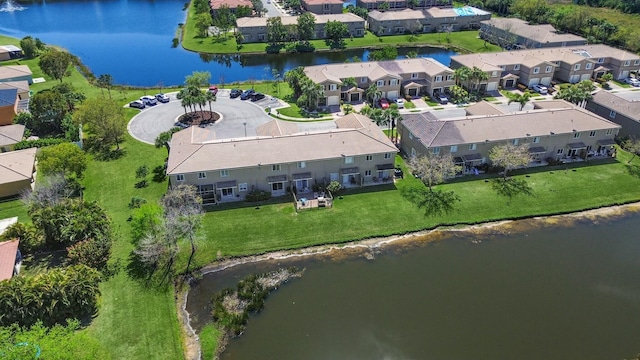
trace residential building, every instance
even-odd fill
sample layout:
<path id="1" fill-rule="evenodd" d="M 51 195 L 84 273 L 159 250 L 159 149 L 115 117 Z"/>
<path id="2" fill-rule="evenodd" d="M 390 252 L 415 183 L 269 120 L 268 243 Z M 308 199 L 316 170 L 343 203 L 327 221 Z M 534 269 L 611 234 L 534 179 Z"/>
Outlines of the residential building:
<path id="1" fill-rule="evenodd" d="M 24 134 L 25 130 L 25 126 L 20 124 L 13 124 L 11 125 L 0 126 L 0 153 L 6 152 L 14 150 L 14 146 L 23 139 Z"/>
<path id="2" fill-rule="evenodd" d="M 18 95 L 18 90 L 14 88 L 14 89 L 0 89 L 0 126 L 4 125 L 8 125 L 12 124 L 14 119 L 18 112 L 18 104 L 19 100 Z"/>
<path id="3" fill-rule="evenodd" d="M 355 37 L 363 37 L 365 33 L 365 20 L 352 13 L 341 13 L 343 14 L 314 15 L 315 19 L 314 39 L 325 39 L 326 35 L 324 29 L 327 22 L 332 21 L 338 21 L 347 25 L 348 31 L 348 36 Z M 244 17 L 236 20 L 237 27 L 237 31 L 243 35 L 245 43 L 263 42 L 267 41 L 267 17 Z M 297 16 L 284 16 L 280 19 L 285 27 L 290 27 L 297 26 Z"/>
<path id="4" fill-rule="evenodd" d="M 378 35 L 392 35 L 410 33 L 420 33 L 439 32 L 456 31 L 479 27 L 481 20 L 491 19 L 491 13 L 475 8 L 468 6 L 462 8 L 448 9 L 433 8 L 422 10 L 407 9 L 399 11 L 388 11 L 382 12 L 375 10 L 369 12 L 367 19 L 370 31 Z"/>
<path id="5" fill-rule="evenodd" d="M 640 56 L 623 50 L 613 48 L 606 45 L 598 44 L 576 47 L 542 48 L 537 49 L 460 55 L 452 56 L 450 67 L 456 69 L 465 66 L 471 68 L 476 66 L 488 73 L 490 79 L 481 83 L 488 90 L 496 90 L 498 86 L 508 88 L 520 83 L 530 87 L 537 84 L 549 85 L 553 79 L 563 82 L 576 83 L 583 80 L 600 77 L 607 72 L 611 72 L 616 79 L 623 79 L 629 76 L 630 72 L 640 70 Z"/>
<path id="6" fill-rule="evenodd" d="M 25 80 L 20 81 L 0 82 L 0 90 L 11 89 L 16 89 L 17 91 L 18 102 L 16 112 L 28 111 L 29 107 L 30 95 L 29 83 Z M 0 123 L 2 123 L 1 119 Z"/>
<path id="7" fill-rule="evenodd" d="M 18 275 L 19 273 L 22 261 L 22 256 L 19 249 L 19 240 L 10 240 L 8 241 L 0 242 L 0 281 L 9 280 L 14 276 Z"/>
<path id="8" fill-rule="evenodd" d="M 235 13 L 236 9 L 241 6 L 246 7 L 253 10 L 253 3 L 249 0 L 210 0 L 209 5 L 210 3 L 211 13 L 213 17 L 218 10 L 224 6 L 228 7 L 231 12 Z"/>
<path id="9" fill-rule="evenodd" d="M 12 45 L 0 45 L 0 61 L 16 59 L 21 58 L 24 56 L 22 49 L 16 46 Z"/>
<path id="10" fill-rule="evenodd" d="M 342 14 L 343 10 L 344 0 L 301 0 L 301 5 L 303 9 L 309 12 L 320 15 L 323 14 Z"/>
<path id="11" fill-rule="evenodd" d="M 631 101 L 612 93 L 605 91 L 599 91 L 593 95 L 593 99 L 587 102 L 586 109 L 598 115 L 622 126 L 619 136 L 622 137 L 633 136 L 640 139 L 640 101 Z"/>
<path id="12" fill-rule="evenodd" d="M 548 24 L 532 25 L 525 21 L 517 18 L 493 18 L 493 19 L 482 21 L 480 28 L 480 38 L 503 47 L 512 47 L 520 49 L 543 48 L 554 47 L 579 46 L 587 44 L 587 40 L 579 36 L 571 34 L 558 32 L 553 26 Z"/>
<path id="13" fill-rule="evenodd" d="M 23 80 L 28 82 L 29 85 L 33 83 L 32 73 L 27 65 L 9 65 L 7 66 L 0 66 L 0 82 L 22 81 Z"/>
<path id="14" fill-rule="evenodd" d="M 328 131 L 293 133 L 277 124 L 270 124 L 268 133 L 275 132 L 274 136 L 263 136 L 235 139 L 216 139 L 210 130 L 194 126 L 176 133 L 172 137 L 167 169 L 171 186 L 189 184 L 197 186 L 201 195 L 206 198 L 213 198 L 217 201 L 242 201 L 250 191 L 258 190 L 270 192 L 272 196 L 286 195 L 288 191 L 305 192 L 316 184 L 324 185 L 336 180 L 346 187 L 373 185 L 392 179 L 397 148 L 369 118 L 358 114 L 349 114 L 335 121 L 338 128 Z"/>
<path id="15" fill-rule="evenodd" d="M 562 161 L 573 161 L 598 157 L 610 156 L 615 137 L 621 129 L 619 125 L 583 109 L 562 101 L 538 102 L 539 104 L 548 103 L 533 110 L 511 113 L 497 113 L 495 109 L 485 104 L 471 111 L 477 115 L 447 120 L 435 120 L 433 115 L 419 114 L 403 114 L 403 120 L 397 125 L 401 140 L 400 145 L 402 151 L 410 156 L 417 156 L 429 153 L 445 155 L 452 154 L 455 162 L 463 166 L 465 173 L 473 173 L 475 167 L 489 162 L 489 152 L 494 146 L 510 143 L 516 145 L 529 143 L 532 165 L 544 165 L 547 159 Z"/>
<path id="16" fill-rule="evenodd" d="M 431 95 L 435 92 L 444 92 L 455 84 L 452 70 L 431 58 L 406 59 L 374 62 L 364 62 L 320 65 L 305 67 L 304 73 L 317 84 L 321 84 L 324 88 L 325 98 L 320 100 L 320 106 L 329 105 L 338 105 L 341 101 L 350 103 L 364 101 L 367 88 L 374 84 L 381 93 L 381 97 L 393 100 L 405 94 L 410 96 Z M 355 81 L 356 86 L 344 86 L 345 81 L 351 78 Z"/>
<path id="17" fill-rule="evenodd" d="M 25 190 L 29 190 L 34 179 L 33 175 L 37 148 L 26 149 L 0 153 L 0 198 L 10 197 L 18 195 Z"/>
<path id="18" fill-rule="evenodd" d="M 365 8 L 370 11 L 375 10 L 389 10 L 389 11 L 406 9 L 408 7 L 415 9 L 438 7 L 451 7 L 453 4 L 453 0 L 419 0 L 413 5 L 411 1 L 403 0 L 356 0 L 356 6 L 359 7 Z"/>

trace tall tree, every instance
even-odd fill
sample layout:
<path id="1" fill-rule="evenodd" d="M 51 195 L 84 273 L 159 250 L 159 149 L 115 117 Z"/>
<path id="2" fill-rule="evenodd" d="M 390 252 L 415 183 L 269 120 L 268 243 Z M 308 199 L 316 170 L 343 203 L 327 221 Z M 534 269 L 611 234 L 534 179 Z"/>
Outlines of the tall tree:
<path id="1" fill-rule="evenodd" d="M 25 58 L 30 59 L 31 59 L 35 58 L 38 54 L 39 50 L 36 44 L 36 42 L 31 36 L 27 36 L 20 40 L 20 47 L 23 51 Z"/>
<path id="2" fill-rule="evenodd" d="M 326 23 L 324 30 L 327 40 L 330 44 L 332 48 L 342 48 L 345 46 L 344 42 L 344 38 L 349 34 L 347 24 L 337 21 L 331 21 L 331 20 Z"/>
<path id="3" fill-rule="evenodd" d="M 111 99 L 99 97 L 87 100 L 78 110 L 74 115 L 74 119 L 76 123 L 86 125 L 91 135 L 96 138 L 102 147 L 108 148 L 115 145 L 117 150 L 120 150 L 119 145 L 124 139 L 124 135 L 126 134 L 127 122 L 123 107 Z"/>
<path id="4" fill-rule="evenodd" d="M 87 166 L 87 159 L 83 150 L 73 143 L 61 143 L 61 144 L 50 146 L 40 149 L 37 157 L 39 165 L 39 170 L 45 175 L 51 175 L 59 173 L 65 174 L 67 176 L 73 175 L 77 178 L 82 178 L 84 172 Z"/>
<path id="5" fill-rule="evenodd" d="M 531 156 L 529 152 L 529 144 L 514 145 L 510 143 L 494 146 L 489 152 L 489 157 L 493 165 L 504 168 L 503 174 L 503 178 L 506 179 L 509 171 L 514 169 L 528 166 L 531 159 Z"/>
<path id="6" fill-rule="evenodd" d="M 69 75 L 69 70 L 73 60 L 72 56 L 67 52 L 57 50 L 52 48 L 40 57 L 39 64 L 40 67 L 44 73 L 52 78 L 62 82 L 62 78 Z"/>
<path id="7" fill-rule="evenodd" d="M 519 108 L 520 111 L 522 111 L 524 107 L 530 100 L 533 95 L 532 93 L 527 90 L 522 94 L 518 93 L 507 93 L 508 100 L 508 104 L 510 104 L 513 102 L 519 103 L 520 107 Z"/>
<path id="8" fill-rule="evenodd" d="M 315 26 L 316 25 L 315 20 L 315 16 L 310 12 L 305 12 L 297 18 L 297 25 L 298 39 L 301 41 L 308 41 L 314 38 Z"/>
<path id="9" fill-rule="evenodd" d="M 368 58 L 369 61 L 395 60 L 397 58 L 398 54 L 397 48 L 394 46 L 388 45 L 380 49 L 371 51 Z"/>
<path id="10" fill-rule="evenodd" d="M 97 80 L 97 85 L 102 89 L 106 88 L 108 92 L 109 97 L 111 100 L 111 95 L 110 90 L 113 84 L 113 79 L 111 75 L 109 74 L 100 74 Z"/>
<path id="11" fill-rule="evenodd" d="M 304 72 L 304 67 L 300 66 L 286 72 L 284 76 L 284 79 L 292 90 L 293 92 L 293 97 L 296 99 L 302 95 L 302 84 L 305 78 L 307 78 Z"/>
<path id="12" fill-rule="evenodd" d="M 409 166 L 412 172 L 421 178 L 427 189 L 421 188 L 412 188 L 403 191 L 403 196 L 425 210 L 425 216 L 436 216 L 452 212 L 454 208 L 454 203 L 461 200 L 453 191 L 434 191 L 433 186 L 444 182 L 449 178 L 453 178 L 458 170 L 450 154 L 442 156 L 429 153 L 426 155 L 412 158 L 409 162 Z"/>
<path id="13" fill-rule="evenodd" d="M 284 26 L 280 17 L 271 17 L 267 19 L 267 40 L 270 45 L 276 46 L 284 42 L 286 38 L 288 33 L 286 27 Z"/>
<path id="14" fill-rule="evenodd" d="M 212 24 L 212 20 L 211 15 L 208 11 L 194 16 L 194 25 L 197 30 L 200 37 L 208 37 L 209 33 L 209 28 Z"/>
<path id="15" fill-rule="evenodd" d="M 225 39 L 230 29 L 235 26 L 236 22 L 236 18 L 233 12 L 229 8 L 226 4 L 216 10 L 215 14 L 212 19 L 212 25 L 219 29 L 216 33 L 219 38 L 222 33 Z"/>
<path id="16" fill-rule="evenodd" d="M 628 163 L 631 163 L 636 156 L 637 156 L 640 151 L 640 139 L 637 138 L 633 136 L 630 136 L 630 137 L 623 141 L 621 145 L 623 149 L 631 153 L 632 157 L 628 160 Z"/>
<path id="17" fill-rule="evenodd" d="M 382 96 L 382 91 L 378 89 L 377 85 L 373 82 L 365 91 L 365 96 L 368 102 L 373 106 L 375 106 L 375 101 Z"/>
<path id="18" fill-rule="evenodd" d="M 65 117 L 68 113 L 68 107 L 64 98 L 60 93 L 50 90 L 38 92 L 31 97 L 29 106 L 32 117 L 32 124 L 26 126 L 36 134 L 42 136 L 53 134 L 56 135 L 62 133 L 62 124 Z"/>
<path id="19" fill-rule="evenodd" d="M 592 99 L 592 93 L 596 88 L 590 80 L 583 80 L 583 81 L 560 90 L 555 97 L 557 99 L 562 99 L 577 105 L 583 105 L 587 101 Z"/>
<path id="20" fill-rule="evenodd" d="M 195 71 L 190 75 L 186 76 L 185 81 L 186 86 L 193 86 L 199 88 L 208 87 L 210 83 L 211 75 L 210 71 Z"/>

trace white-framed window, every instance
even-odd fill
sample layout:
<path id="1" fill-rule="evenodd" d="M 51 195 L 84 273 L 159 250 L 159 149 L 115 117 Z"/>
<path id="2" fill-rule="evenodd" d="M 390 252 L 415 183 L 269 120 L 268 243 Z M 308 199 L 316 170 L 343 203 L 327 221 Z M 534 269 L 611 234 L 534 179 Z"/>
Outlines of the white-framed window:
<path id="1" fill-rule="evenodd" d="M 597 63 L 601 64 L 605 62 L 603 61 L 606 59 L 602 58 L 598 58 Z"/>
<path id="2" fill-rule="evenodd" d="M 588 70 L 592 69 L 593 65 L 592 63 L 586 63 L 585 68 L 587 70 Z"/>
<path id="3" fill-rule="evenodd" d="M 630 66 L 630 60 L 628 60 L 624 62 L 624 66 Z"/>
<path id="4" fill-rule="evenodd" d="M 345 164 L 349 164 L 353 163 L 353 159 L 354 160 L 352 156 L 349 156 L 345 157 Z"/>
<path id="5" fill-rule="evenodd" d="M 540 70 L 540 69 L 539 67 L 535 67 L 533 70 L 533 71 L 534 74 L 538 74 Z"/>
<path id="6" fill-rule="evenodd" d="M 330 89 L 328 90 L 333 91 L 337 90 L 337 85 L 335 84 L 330 84 Z"/>
<path id="7" fill-rule="evenodd" d="M 540 137 L 534 137 L 532 142 L 535 143 L 539 143 L 540 141 Z"/>
<path id="8" fill-rule="evenodd" d="M 206 179 L 206 172 L 199 172 L 198 174 L 198 178 L 201 179 Z"/>
<path id="9" fill-rule="evenodd" d="M 416 156 L 417 153 L 415 149 L 413 148 L 411 148 L 411 156 Z"/>
<path id="10" fill-rule="evenodd" d="M 456 153 L 457 151 L 457 145 L 452 145 L 450 148 L 450 153 Z"/>
<path id="11" fill-rule="evenodd" d="M 279 164 L 276 164 L 272 165 L 272 170 L 273 172 L 277 172 L 281 171 L 281 165 Z"/>
<path id="12" fill-rule="evenodd" d="M 612 110 L 613 111 L 610 111 L 609 117 L 611 118 L 615 118 L 617 114 L 616 112 Z"/>
<path id="13" fill-rule="evenodd" d="M 383 80 L 378 80 L 376 83 L 377 86 L 380 87 L 384 86 L 385 81 Z"/>
<path id="14" fill-rule="evenodd" d="M 590 131 L 589 137 L 595 137 L 596 133 L 596 131 Z"/>
<path id="15" fill-rule="evenodd" d="M 185 180 L 184 174 L 177 174 L 176 177 L 176 181 L 177 181 L 181 182 Z"/>
<path id="16" fill-rule="evenodd" d="M 640 65 L 640 60 L 635 60 L 634 63 L 634 65 L 637 65 L 635 66 Z"/>
<path id="17" fill-rule="evenodd" d="M 244 192 L 242 191 L 247 191 L 248 189 L 247 183 L 239 183 L 238 186 L 239 191 Z"/>
<path id="18" fill-rule="evenodd" d="M 223 169 L 225 170 L 220 170 L 220 177 L 228 177 L 229 175 L 229 170 L 227 169 Z"/>
<path id="19" fill-rule="evenodd" d="M 442 76 L 436 76 L 435 81 L 436 82 L 442 82 Z"/>
<path id="20" fill-rule="evenodd" d="M 574 67 L 574 71 L 576 71 L 580 70 L 581 67 L 580 64 L 575 64 Z"/>
<path id="21" fill-rule="evenodd" d="M 432 153 L 436 155 L 438 155 L 440 152 L 440 147 L 434 147 L 436 148 L 432 148 Z"/>
<path id="22" fill-rule="evenodd" d="M 366 161 L 371 161 L 373 160 L 373 156 L 371 155 L 366 155 Z"/>
<path id="23" fill-rule="evenodd" d="M 453 75 L 447 75 L 446 78 L 447 81 L 453 81 L 454 77 Z"/>
<path id="24" fill-rule="evenodd" d="M 367 77 L 361 77 L 360 79 L 360 83 L 366 83 L 367 81 Z"/>
<path id="25" fill-rule="evenodd" d="M 412 133 L 410 131 L 409 134 L 409 139 L 412 140 L 413 140 L 414 137 Z"/>
<path id="26" fill-rule="evenodd" d="M 546 66 L 545 72 L 548 73 L 550 73 L 552 71 L 553 67 L 551 66 Z"/>
<path id="27" fill-rule="evenodd" d="M 520 64 L 515 64 L 514 66 L 514 70 L 519 70 L 520 68 Z"/>
<path id="28" fill-rule="evenodd" d="M 497 77 L 498 75 L 497 71 L 492 71 L 491 76 L 492 77 Z"/>
<path id="29" fill-rule="evenodd" d="M 573 134 L 573 138 L 575 139 L 580 138 L 580 132 L 576 132 Z"/>
<path id="30" fill-rule="evenodd" d="M 418 78 L 418 73 L 412 73 L 411 75 L 411 79 L 415 79 Z"/>
<path id="31" fill-rule="evenodd" d="M 398 79 L 394 79 L 390 80 L 390 86 L 397 86 L 398 84 Z"/>
<path id="32" fill-rule="evenodd" d="M 392 157 L 392 153 L 385 153 L 384 155 L 384 159 L 391 159 Z"/>
<path id="33" fill-rule="evenodd" d="M 612 135 L 613 133 L 613 129 L 607 129 L 606 134 L 607 135 Z"/>
<path id="34" fill-rule="evenodd" d="M 506 66 L 505 65 L 501 65 L 500 67 L 504 72 L 506 70 Z"/>
<path id="35" fill-rule="evenodd" d="M 560 155 L 564 153 L 564 149 L 562 148 L 561 148 L 557 150 L 557 154 Z"/>
<path id="36" fill-rule="evenodd" d="M 513 145 L 518 145 L 519 143 L 519 139 L 513 139 L 512 142 Z"/>
<path id="37" fill-rule="evenodd" d="M 369 177 L 371 176 L 371 170 L 365 170 L 364 176 Z"/>
<path id="38" fill-rule="evenodd" d="M 297 163 L 297 167 L 298 169 L 302 169 L 306 168 L 306 162 L 304 161 L 302 161 Z"/>
<path id="39" fill-rule="evenodd" d="M 476 150 L 477 146 L 475 143 L 474 144 L 470 144 L 469 146 L 469 150 Z"/>

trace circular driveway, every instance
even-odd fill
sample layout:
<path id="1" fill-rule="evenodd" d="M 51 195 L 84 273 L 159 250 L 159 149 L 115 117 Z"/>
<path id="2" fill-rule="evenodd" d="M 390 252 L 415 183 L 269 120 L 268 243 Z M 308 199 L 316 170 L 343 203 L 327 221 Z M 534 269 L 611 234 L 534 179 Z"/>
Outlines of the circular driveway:
<path id="1" fill-rule="evenodd" d="M 264 111 L 266 107 L 277 105 L 279 101 L 268 96 L 262 100 L 255 102 L 238 98 L 233 99 L 229 98 L 229 89 L 221 89 L 217 95 L 217 100 L 211 104 L 211 108 L 222 115 L 222 119 L 207 127 L 214 130 L 218 139 L 244 137 L 246 132 L 246 136 L 256 136 L 255 128 L 273 119 Z M 167 94 L 171 100 L 167 103 L 159 103 L 154 106 L 148 106 L 130 120 L 128 127 L 128 131 L 134 138 L 145 143 L 154 144 L 157 137 L 160 133 L 170 130 L 175 124 L 179 116 L 184 114 L 184 109 L 181 105 L 180 101 L 175 98 L 176 93 Z M 207 103 L 205 110 L 210 109 Z"/>

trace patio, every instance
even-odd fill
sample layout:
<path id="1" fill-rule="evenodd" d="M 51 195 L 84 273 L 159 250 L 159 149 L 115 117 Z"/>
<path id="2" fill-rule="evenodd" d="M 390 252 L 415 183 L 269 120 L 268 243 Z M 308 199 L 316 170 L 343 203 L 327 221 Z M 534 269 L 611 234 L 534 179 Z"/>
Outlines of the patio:
<path id="1" fill-rule="evenodd" d="M 296 211 L 309 209 L 326 207 L 328 208 L 332 207 L 333 198 L 330 192 L 299 192 L 298 194 L 294 194 L 294 200 Z"/>

